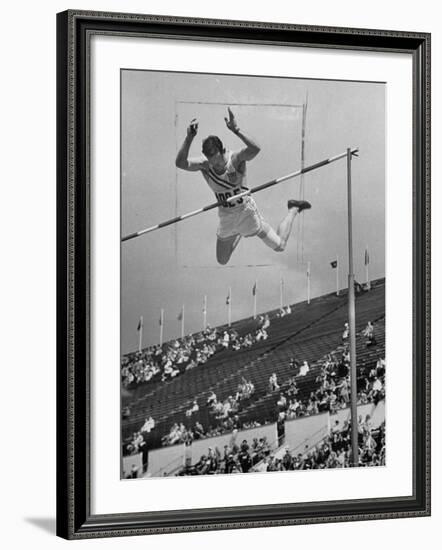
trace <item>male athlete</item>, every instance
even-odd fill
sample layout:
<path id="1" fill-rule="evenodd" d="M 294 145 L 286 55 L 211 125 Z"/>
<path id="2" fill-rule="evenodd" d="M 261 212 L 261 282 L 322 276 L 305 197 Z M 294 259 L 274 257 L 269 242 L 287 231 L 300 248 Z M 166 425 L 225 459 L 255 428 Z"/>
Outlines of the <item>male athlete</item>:
<path id="1" fill-rule="evenodd" d="M 228 108 L 229 118 L 225 118 L 227 128 L 244 142 L 245 147 L 238 151 L 234 152 L 226 150 L 220 139 L 216 136 L 210 135 L 202 142 L 202 152 L 204 157 L 188 159 L 190 147 L 198 131 L 198 121 L 193 119 L 187 129 L 187 134 L 176 158 L 176 166 L 187 171 L 200 171 L 208 184 L 221 204 L 218 209 L 219 223 L 217 234 L 216 254 L 218 263 L 226 265 L 242 236 L 246 237 L 257 236 L 261 238 L 265 244 L 274 250 L 280 252 L 284 250 L 291 232 L 294 220 L 298 212 L 312 207 L 307 201 L 289 200 L 287 204 L 288 212 L 279 225 L 276 231 L 263 219 L 253 198 L 249 195 L 228 202 L 225 200 L 248 189 L 246 185 L 246 162 L 251 160 L 259 153 L 260 149 L 256 142 L 241 131 L 230 108 Z"/>

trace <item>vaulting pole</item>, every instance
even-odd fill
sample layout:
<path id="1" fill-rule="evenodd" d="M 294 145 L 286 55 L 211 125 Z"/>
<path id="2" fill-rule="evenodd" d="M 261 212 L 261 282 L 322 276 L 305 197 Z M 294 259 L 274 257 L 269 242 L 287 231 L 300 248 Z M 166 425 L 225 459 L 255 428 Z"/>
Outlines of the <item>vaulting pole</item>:
<path id="1" fill-rule="evenodd" d="M 223 202 L 216 202 L 191 212 L 170 219 L 153 226 L 147 228 L 131 234 L 127 235 L 122 238 L 122 242 L 132 239 L 156 230 L 179 222 L 215 208 L 229 202 L 237 201 L 238 199 L 247 195 L 250 195 L 293 178 L 314 170 L 343 158 L 347 156 L 347 152 L 345 152 L 301 169 L 297 171 L 262 184 L 252 189 L 243 192 L 228 198 Z M 356 155 L 359 149 L 355 148 L 350 150 L 350 155 Z"/>
<path id="2" fill-rule="evenodd" d="M 348 278 L 348 313 L 350 336 L 350 371 L 351 393 L 351 431 L 352 453 L 352 462 L 353 466 L 358 466 L 358 429 L 357 406 L 357 380 L 356 357 L 355 309 L 354 269 L 353 262 L 353 246 L 352 223 L 352 199 L 351 176 L 351 169 L 352 153 L 351 149 L 347 149 L 347 186 L 348 208 L 348 255 L 349 259 Z"/>

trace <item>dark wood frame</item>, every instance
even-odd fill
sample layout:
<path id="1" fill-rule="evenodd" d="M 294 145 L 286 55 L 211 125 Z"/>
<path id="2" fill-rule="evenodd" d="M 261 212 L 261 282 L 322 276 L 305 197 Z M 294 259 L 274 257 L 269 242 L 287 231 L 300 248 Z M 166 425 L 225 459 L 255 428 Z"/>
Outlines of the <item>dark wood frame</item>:
<path id="1" fill-rule="evenodd" d="M 166 533 L 183 531 L 223 529 L 422 516 L 430 515 L 430 34 L 423 33 L 306 26 L 271 23 L 198 19 L 160 16 L 74 11 L 57 14 L 57 347 L 57 535 L 68 539 Z M 240 507 L 94 515 L 90 511 L 90 385 L 90 358 L 89 221 L 91 214 L 89 206 L 89 107 L 88 84 L 89 42 L 93 34 L 152 36 L 166 38 L 347 49 L 404 53 L 412 54 L 413 61 L 413 396 L 413 496 L 403 497 Z"/>

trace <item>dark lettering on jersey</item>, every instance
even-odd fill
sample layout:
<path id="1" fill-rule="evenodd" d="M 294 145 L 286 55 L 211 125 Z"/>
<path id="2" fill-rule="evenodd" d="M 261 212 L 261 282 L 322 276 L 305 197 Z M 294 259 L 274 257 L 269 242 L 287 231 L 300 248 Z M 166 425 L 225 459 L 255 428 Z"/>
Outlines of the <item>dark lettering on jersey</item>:
<path id="1" fill-rule="evenodd" d="M 234 201 L 227 201 L 231 196 L 232 198 L 232 193 L 228 192 L 224 193 L 215 193 L 217 200 L 221 203 L 223 207 L 232 207 L 236 205 L 241 204 L 244 202 L 242 197 L 241 197 Z M 233 191 L 233 195 L 238 195 L 241 191 L 240 189 L 236 189 Z"/>

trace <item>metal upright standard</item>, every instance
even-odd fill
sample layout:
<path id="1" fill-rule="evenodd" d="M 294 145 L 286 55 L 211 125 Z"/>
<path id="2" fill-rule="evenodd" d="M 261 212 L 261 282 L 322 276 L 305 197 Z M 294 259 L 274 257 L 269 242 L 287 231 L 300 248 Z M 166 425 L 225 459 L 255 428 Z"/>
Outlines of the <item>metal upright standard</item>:
<path id="1" fill-rule="evenodd" d="M 347 148 L 347 186 L 348 208 L 348 256 L 349 260 L 348 275 L 348 318 L 350 334 L 350 370 L 351 392 L 351 430 L 352 452 L 352 460 L 353 466 L 358 466 L 358 429 L 357 406 L 357 380 L 356 357 L 355 308 L 354 271 L 353 260 L 352 217 L 352 203 L 351 172 L 352 150 Z"/>

